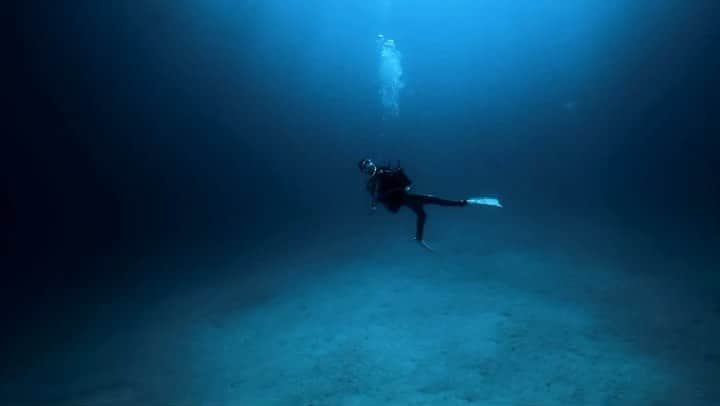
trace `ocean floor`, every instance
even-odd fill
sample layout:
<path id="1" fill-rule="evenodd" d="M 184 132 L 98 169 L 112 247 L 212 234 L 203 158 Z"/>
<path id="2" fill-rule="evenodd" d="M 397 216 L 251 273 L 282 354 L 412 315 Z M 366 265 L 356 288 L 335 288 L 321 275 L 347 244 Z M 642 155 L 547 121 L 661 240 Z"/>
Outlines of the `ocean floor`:
<path id="1" fill-rule="evenodd" d="M 557 228 L 507 219 L 489 221 L 481 230 L 453 214 L 432 216 L 427 237 L 439 252 L 430 254 L 409 240 L 411 216 L 399 216 L 368 220 L 368 224 L 335 224 L 330 231 L 322 227 L 298 227 L 257 242 L 257 247 L 210 260 L 194 272 L 168 258 L 150 258 L 136 263 L 138 280 L 87 311 L 85 323 L 51 351 L 46 350 L 0 385 L 0 404 L 115 405 L 142 404 L 215 405 L 509 405 L 526 406 L 559 405 L 720 405 L 720 300 L 718 296 L 716 242 L 697 247 L 673 245 L 672 235 L 651 237 L 638 231 L 569 220 Z M 182 278 L 174 278 L 174 267 L 183 267 Z M 489 220 L 478 214 L 476 222 Z"/>

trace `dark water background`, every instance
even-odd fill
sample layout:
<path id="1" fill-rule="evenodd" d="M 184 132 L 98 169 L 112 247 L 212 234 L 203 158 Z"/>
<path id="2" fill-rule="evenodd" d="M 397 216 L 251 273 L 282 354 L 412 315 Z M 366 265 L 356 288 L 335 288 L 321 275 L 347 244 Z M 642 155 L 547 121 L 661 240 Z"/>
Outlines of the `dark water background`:
<path id="1" fill-rule="evenodd" d="M 355 162 L 366 154 L 401 162 L 422 190 L 455 197 L 490 193 L 500 195 L 512 217 L 552 227 L 567 218 L 586 219 L 674 237 L 660 248 L 692 257 L 702 245 L 716 244 L 720 216 L 718 171 L 720 3 L 708 0 L 616 1 L 448 1 L 123 1 L 109 2 L 80 0 L 69 2 L 26 2 L 16 8 L 17 54 L 8 58 L 10 128 L 3 137 L 2 168 L 5 192 L 3 222 L 7 253 L 3 285 L 3 311 L 11 328 L 64 325 L 64 308 L 80 308 L 124 292 L 144 276 L 130 266 L 137 257 L 158 256 L 180 262 L 211 262 L 259 249 L 257 244 L 292 225 L 307 224 L 308 239 L 322 241 L 322 229 L 343 225 L 350 238 L 366 219 L 368 200 Z M 375 38 L 378 32 L 395 39 L 402 54 L 407 86 L 402 92 L 399 117 L 383 121 L 379 103 Z M 177 269 L 166 272 L 169 285 L 183 274 Z"/>

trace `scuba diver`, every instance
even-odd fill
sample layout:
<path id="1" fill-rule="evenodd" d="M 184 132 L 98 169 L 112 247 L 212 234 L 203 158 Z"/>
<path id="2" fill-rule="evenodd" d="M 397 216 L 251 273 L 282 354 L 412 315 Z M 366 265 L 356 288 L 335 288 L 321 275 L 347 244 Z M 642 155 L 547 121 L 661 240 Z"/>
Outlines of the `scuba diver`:
<path id="1" fill-rule="evenodd" d="M 502 207 L 498 199 L 487 197 L 481 197 L 458 200 L 452 200 L 436 197 L 431 195 L 410 193 L 412 182 L 407 176 L 399 165 L 395 167 L 388 166 L 379 166 L 369 158 L 364 158 L 357 163 L 360 171 L 369 176 L 366 188 L 372 197 L 371 210 L 376 210 L 377 202 L 382 203 L 391 213 L 397 213 L 402 206 L 406 206 L 416 214 L 416 234 L 414 239 L 426 249 L 433 251 L 431 247 L 424 241 L 423 234 L 427 216 L 423 206 L 430 204 L 433 205 L 463 207 L 469 205 L 484 205 L 498 207 Z"/>

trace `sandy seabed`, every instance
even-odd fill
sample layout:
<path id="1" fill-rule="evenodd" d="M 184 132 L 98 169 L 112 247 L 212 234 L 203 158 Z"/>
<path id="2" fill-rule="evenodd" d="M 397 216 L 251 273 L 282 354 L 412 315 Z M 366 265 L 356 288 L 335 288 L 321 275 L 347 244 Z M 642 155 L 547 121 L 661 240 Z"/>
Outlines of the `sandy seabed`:
<path id="1" fill-rule="evenodd" d="M 363 225 L 339 224 L 330 231 L 319 228 L 289 230 L 259 242 L 252 250 L 231 254 L 199 273 L 206 276 L 165 289 L 143 289 L 143 283 L 162 285 L 172 272 L 152 273 L 161 259 L 155 258 L 136 264 L 149 270 L 136 288 L 95 309 L 100 315 L 60 351 L 47 353 L 0 386 L 2 404 L 113 405 L 144 404 L 213 405 L 520 405 L 720 405 L 720 305 L 717 280 L 712 280 L 717 256 L 710 248 L 675 253 L 652 237 L 624 229 L 569 222 L 553 230 L 541 225 L 518 226 L 516 221 L 495 221 L 480 232 L 448 213 L 428 231 L 438 253 L 430 255 L 407 238 L 408 216 Z"/>

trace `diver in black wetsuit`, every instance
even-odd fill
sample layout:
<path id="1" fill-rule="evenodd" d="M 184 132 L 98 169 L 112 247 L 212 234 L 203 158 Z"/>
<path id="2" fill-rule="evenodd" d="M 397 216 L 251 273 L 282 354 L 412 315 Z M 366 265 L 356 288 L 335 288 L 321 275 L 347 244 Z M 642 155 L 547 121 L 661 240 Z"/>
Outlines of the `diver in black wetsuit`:
<path id="1" fill-rule="evenodd" d="M 432 204 L 436 205 L 461 207 L 471 204 L 480 204 L 501 207 L 497 199 L 489 198 L 475 198 L 460 200 L 450 200 L 428 195 L 410 193 L 412 182 L 400 167 L 378 166 L 369 158 L 365 158 L 358 162 L 359 169 L 370 177 L 367 183 L 367 189 L 372 197 L 372 210 L 376 209 L 377 202 L 381 203 L 393 213 L 397 213 L 402 206 L 406 206 L 415 212 L 417 219 L 415 240 L 426 248 L 431 249 L 423 239 L 423 234 L 427 216 L 423 205 Z"/>

